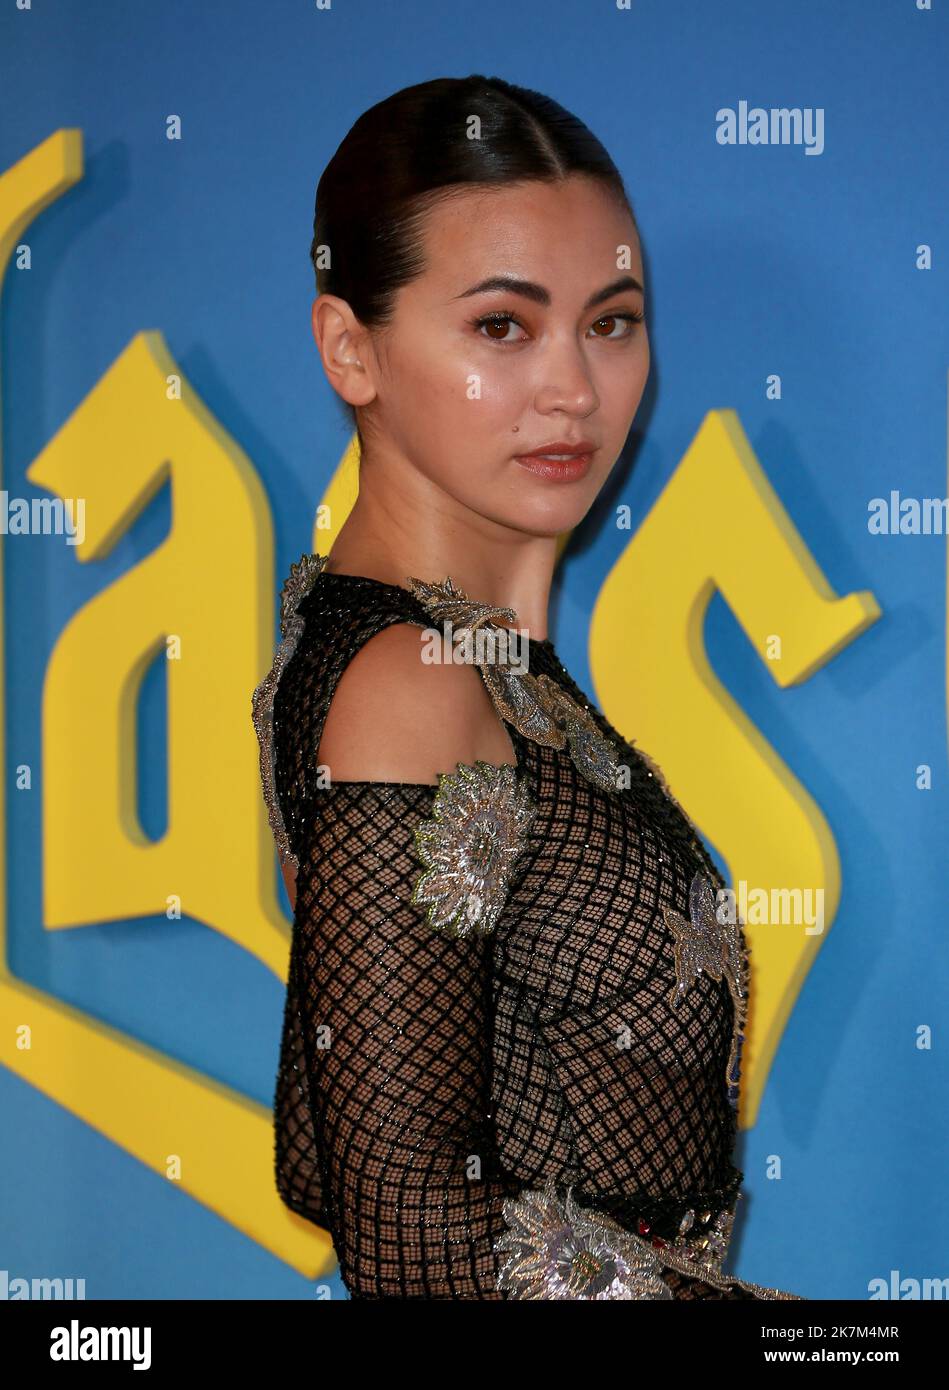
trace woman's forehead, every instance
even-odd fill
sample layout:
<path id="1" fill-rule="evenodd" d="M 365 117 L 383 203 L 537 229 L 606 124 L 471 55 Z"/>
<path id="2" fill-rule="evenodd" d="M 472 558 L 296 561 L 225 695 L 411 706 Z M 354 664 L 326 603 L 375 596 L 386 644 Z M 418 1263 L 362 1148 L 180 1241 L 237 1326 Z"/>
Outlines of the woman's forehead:
<path id="1" fill-rule="evenodd" d="M 627 247 L 631 275 L 641 284 L 642 274 L 639 241 L 632 218 L 599 189 L 589 190 L 590 180 L 585 180 L 588 189 L 577 191 L 560 184 L 523 183 L 497 190 L 468 190 L 429 209 L 423 233 L 426 286 L 455 297 L 466 295 L 471 286 L 502 276 L 544 285 L 549 277 L 556 277 L 551 294 L 569 278 L 573 292 L 593 293 L 615 274 L 619 255 Z"/>

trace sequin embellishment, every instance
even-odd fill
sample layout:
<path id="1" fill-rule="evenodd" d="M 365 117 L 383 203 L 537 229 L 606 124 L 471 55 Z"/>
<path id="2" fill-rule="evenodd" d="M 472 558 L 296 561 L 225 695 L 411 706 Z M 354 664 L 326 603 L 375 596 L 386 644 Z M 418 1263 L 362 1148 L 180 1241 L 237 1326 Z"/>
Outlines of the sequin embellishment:
<path id="1" fill-rule="evenodd" d="M 557 749 L 567 749 L 581 774 L 605 791 L 617 791 L 620 773 L 619 752 L 601 732 L 593 719 L 552 679 L 513 669 L 508 661 L 480 659 L 473 654 L 469 662 L 477 666 L 499 715 L 534 742 Z M 494 620 L 503 619 L 516 624 L 516 614 L 512 608 L 497 607 L 470 599 L 448 576 L 443 583 L 430 583 L 411 577 L 406 582 L 435 622 L 448 623 L 463 640 L 481 629 L 489 629 L 496 639 L 491 645 L 495 651 L 505 652 L 507 635 Z M 478 652 L 478 642 L 470 643 L 471 651 Z"/>
<path id="2" fill-rule="evenodd" d="M 660 1261 L 648 1245 L 633 1238 L 605 1217 L 595 1216 L 576 1206 L 569 1192 L 564 1202 L 559 1200 L 554 1183 L 548 1182 L 544 1189 L 523 1192 L 504 1202 L 503 1212 L 508 1228 L 494 1243 L 495 1253 L 502 1257 L 497 1276 L 498 1287 L 513 1299 L 538 1300 L 672 1300 L 673 1292 L 662 1276 Z"/>
<path id="3" fill-rule="evenodd" d="M 459 762 L 455 773 L 441 773 L 431 815 L 415 831 L 416 852 L 426 869 L 415 882 L 411 902 L 426 909 L 428 925 L 448 936 L 488 935 L 494 928 L 507 897 L 511 873 L 524 847 L 537 810 L 531 797 L 517 777 L 515 767 L 477 760 L 472 766 Z"/>
<path id="4" fill-rule="evenodd" d="M 254 692 L 252 699 L 252 717 L 259 744 L 262 789 L 271 829 L 282 863 L 290 863 L 297 869 L 297 860 L 290 847 L 277 793 L 274 764 L 273 714 L 276 691 L 283 672 L 294 652 L 304 628 L 304 621 L 297 611 L 299 605 L 312 586 L 326 562 L 324 556 L 304 554 L 291 568 L 281 592 L 281 641 L 278 645 L 270 671 Z"/>
<path id="5" fill-rule="evenodd" d="M 670 998 L 676 1006 L 703 973 L 718 981 L 725 977 L 732 996 L 735 1016 L 730 1050 L 726 1071 L 726 1084 L 733 1103 L 736 1099 L 738 1065 L 747 1017 L 748 990 L 747 985 L 748 970 L 747 955 L 739 922 L 723 921 L 717 910 L 712 882 L 708 875 L 696 871 L 690 884 L 689 897 L 690 917 L 686 918 L 676 910 L 667 906 L 663 907 L 664 919 L 674 935 L 677 982 Z"/>
<path id="6" fill-rule="evenodd" d="M 625 1229 L 606 1215 L 578 1206 L 569 1189 L 561 1202 L 555 1184 L 549 1180 L 542 1189 L 526 1190 L 505 1201 L 502 1209 L 507 1228 L 494 1242 L 493 1250 L 500 1257 L 497 1284 L 511 1299 L 602 1300 L 667 1300 L 675 1296 L 661 1272 L 666 1268 L 725 1292 L 737 1286 L 764 1300 L 804 1301 L 801 1295 L 725 1275 L 719 1268 L 727 1247 L 737 1204 L 719 1214 L 713 1226 L 699 1236 L 680 1235 L 673 1244 L 656 1237 L 650 1241 Z"/>

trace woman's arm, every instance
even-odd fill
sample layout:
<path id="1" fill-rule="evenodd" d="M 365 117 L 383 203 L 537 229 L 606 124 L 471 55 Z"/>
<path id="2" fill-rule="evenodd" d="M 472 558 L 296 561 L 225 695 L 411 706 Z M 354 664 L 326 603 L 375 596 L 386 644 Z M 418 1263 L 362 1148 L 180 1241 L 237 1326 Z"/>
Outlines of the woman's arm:
<path id="1" fill-rule="evenodd" d="M 509 816 L 511 746 L 475 670 L 465 666 L 426 667 L 419 659 L 419 629 L 400 624 L 377 635 L 352 659 L 337 687 L 323 729 L 318 758 L 332 780 L 310 798 L 293 891 L 295 917 L 281 1066 L 275 1110 L 278 1187 L 290 1207 L 329 1227 L 345 1284 L 356 1297 L 499 1298 L 494 1240 L 504 1231 L 503 1203 L 518 1187 L 499 1173 L 490 1112 L 491 1040 L 491 935 L 454 936 L 435 928 L 412 896 L 425 871 L 415 832 L 436 825 L 441 770 L 449 792 L 460 762 L 469 767 L 501 750 L 497 784 L 477 784 L 485 805 Z M 465 829 L 442 812 L 441 833 L 449 850 Z"/>
<path id="2" fill-rule="evenodd" d="M 274 1168 L 277 1190 L 282 1200 L 291 1210 L 319 1225 L 324 1225 L 323 1194 L 319 1157 L 311 1110 L 303 1037 L 303 1022 L 295 951 L 291 951 L 290 963 L 273 1108 L 274 1124 Z"/>

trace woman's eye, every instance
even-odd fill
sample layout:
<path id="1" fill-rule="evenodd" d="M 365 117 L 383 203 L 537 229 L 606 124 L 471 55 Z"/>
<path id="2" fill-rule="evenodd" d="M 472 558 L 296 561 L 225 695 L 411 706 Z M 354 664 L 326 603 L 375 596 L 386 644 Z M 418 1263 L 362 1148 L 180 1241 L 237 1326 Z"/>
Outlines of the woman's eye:
<path id="1" fill-rule="evenodd" d="M 605 338 L 623 338 L 631 336 L 635 325 L 642 322 L 644 318 L 644 313 L 619 313 L 611 315 L 603 316 L 594 323 L 593 328 L 595 329 L 600 325 L 614 326 L 619 325 L 625 325 L 625 331 L 618 333 L 609 332 L 593 334 Z"/>
<path id="2" fill-rule="evenodd" d="M 635 326 L 644 320 L 644 313 L 624 312 L 603 316 L 594 322 L 594 336 L 606 339 L 618 340 L 631 337 Z M 473 326 L 477 332 L 493 341 L 501 343 L 511 343 L 524 340 L 508 334 L 508 329 L 513 325 L 519 328 L 524 328 L 513 314 L 499 311 L 473 320 Z M 606 326 L 607 332 L 595 331 L 601 326 Z M 620 327 L 624 331 L 614 332 L 615 327 Z"/>
<path id="3" fill-rule="evenodd" d="M 483 329 L 496 330 L 483 334 L 492 340 L 500 342 L 515 341 L 508 337 L 506 331 L 510 325 L 518 323 L 512 314 L 498 313 L 481 317 L 475 321 L 475 325 L 479 332 Z"/>

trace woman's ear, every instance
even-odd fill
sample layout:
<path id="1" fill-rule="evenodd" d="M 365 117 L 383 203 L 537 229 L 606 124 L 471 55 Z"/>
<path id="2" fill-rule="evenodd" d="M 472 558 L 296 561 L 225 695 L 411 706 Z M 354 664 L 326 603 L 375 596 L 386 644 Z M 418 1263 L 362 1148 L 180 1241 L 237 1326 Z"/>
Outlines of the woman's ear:
<path id="1" fill-rule="evenodd" d="M 363 350 L 368 348 L 367 335 L 345 300 L 329 294 L 321 294 L 314 300 L 311 313 L 312 331 L 328 381 L 339 396 L 351 406 L 365 406 L 375 398 L 376 392 L 371 369 L 371 351 Z"/>

